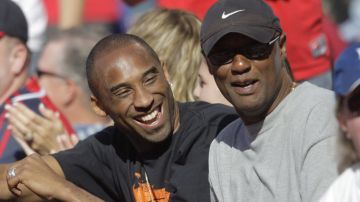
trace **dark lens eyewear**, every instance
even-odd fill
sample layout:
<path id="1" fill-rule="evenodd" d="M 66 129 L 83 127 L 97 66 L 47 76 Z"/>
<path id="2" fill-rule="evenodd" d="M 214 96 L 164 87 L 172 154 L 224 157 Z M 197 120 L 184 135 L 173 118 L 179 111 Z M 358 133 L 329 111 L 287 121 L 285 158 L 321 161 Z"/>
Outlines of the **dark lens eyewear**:
<path id="1" fill-rule="evenodd" d="M 251 60 L 262 60 L 268 58 L 271 53 L 274 44 L 280 37 L 280 35 L 276 37 L 273 40 L 268 43 L 262 44 L 264 43 L 257 43 L 253 45 L 246 47 L 232 50 L 228 50 L 221 52 L 219 52 L 209 55 L 207 59 L 210 64 L 214 66 L 219 66 L 231 63 L 232 62 L 235 55 L 240 54 Z"/>
<path id="2" fill-rule="evenodd" d="M 38 69 L 37 68 L 36 73 L 39 78 L 46 75 L 49 76 L 55 77 L 63 79 L 67 79 L 63 76 L 55 73 L 44 71 Z"/>

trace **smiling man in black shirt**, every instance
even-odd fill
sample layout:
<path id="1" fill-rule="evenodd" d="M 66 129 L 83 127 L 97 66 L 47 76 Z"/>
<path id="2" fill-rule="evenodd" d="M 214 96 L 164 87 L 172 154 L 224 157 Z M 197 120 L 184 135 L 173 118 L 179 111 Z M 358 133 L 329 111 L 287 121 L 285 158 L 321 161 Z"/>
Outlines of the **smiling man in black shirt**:
<path id="1" fill-rule="evenodd" d="M 188 103 L 177 103 L 174 99 L 162 65 L 154 51 L 141 39 L 132 35 L 118 34 L 109 36 L 101 40 L 92 50 L 87 61 L 87 73 L 89 85 L 94 95 L 91 99 L 95 110 L 99 114 L 108 115 L 114 120 L 114 126 L 109 127 L 90 138 L 80 143 L 73 149 L 50 156 L 42 157 L 35 155 L 14 164 L 1 166 L 0 171 L 7 179 L 7 183 L 0 182 L 0 199 L 10 199 L 12 196 L 7 188 L 7 184 L 15 195 L 35 198 L 32 192 L 44 197 L 65 200 L 96 200 L 100 198 L 107 201 L 209 201 L 208 164 L 208 157 L 209 145 L 218 132 L 230 122 L 238 117 L 232 108 L 200 102 Z M 51 180 L 57 182 L 48 184 Z"/>

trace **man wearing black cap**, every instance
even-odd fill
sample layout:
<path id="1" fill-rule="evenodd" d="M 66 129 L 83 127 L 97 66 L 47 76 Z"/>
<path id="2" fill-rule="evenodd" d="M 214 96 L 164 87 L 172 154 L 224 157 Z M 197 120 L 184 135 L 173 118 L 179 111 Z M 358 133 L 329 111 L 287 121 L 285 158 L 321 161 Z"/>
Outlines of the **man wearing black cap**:
<path id="1" fill-rule="evenodd" d="M 34 134 L 28 133 L 26 138 L 27 142 L 26 142 L 14 137 L 9 129 L 7 121 L 5 118 L 6 114 L 5 105 L 17 102 L 22 102 L 30 108 L 38 112 L 38 107 L 40 103 L 53 110 L 56 110 L 45 94 L 43 90 L 41 90 L 34 78 L 29 78 L 28 71 L 28 67 L 30 58 L 30 54 L 26 44 L 28 37 L 28 26 L 24 15 L 20 8 L 13 2 L 9 0 L 1 0 L 0 3 L 0 163 L 11 162 L 24 158 L 25 154 L 22 147 L 27 148 L 27 144 L 31 144 Z M 23 145 L 21 148 L 19 144 Z"/>
<path id="2" fill-rule="evenodd" d="M 306 82 L 299 85 L 293 82 L 286 59 L 285 36 L 276 17 L 269 6 L 261 0 L 225 0 L 216 2 L 207 13 L 201 28 L 201 45 L 209 67 L 221 92 L 233 105 L 243 121 L 237 120 L 228 125 L 211 144 L 209 162 L 209 176 L 211 187 L 212 201 L 316 201 L 327 188 L 337 175 L 334 143 L 339 129 L 334 115 L 335 103 L 334 94 L 330 91 L 315 86 Z"/>

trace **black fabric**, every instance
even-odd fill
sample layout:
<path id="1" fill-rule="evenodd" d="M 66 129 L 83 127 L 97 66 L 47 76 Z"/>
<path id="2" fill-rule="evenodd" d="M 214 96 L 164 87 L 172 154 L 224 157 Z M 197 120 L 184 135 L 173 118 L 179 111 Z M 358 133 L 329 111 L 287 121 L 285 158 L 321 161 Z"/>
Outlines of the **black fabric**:
<path id="1" fill-rule="evenodd" d="M 170 192 L 170 201 L 209 201 L 208 164 L 208 154 L 210 143 L 222 128 L 238 117 L 233 109 L 222 105 L 212 105 L 202 102 L 193 102 L 180 104 L 180 127 L 178 131 L 169 138 L 164 146 L 164 152 L 155 157 L 151 156 L 147 157 L 140 157 L 123 134 L 114 127 L 108 127 L 94 136 L 87 139 L 81 142 L 73 149 L 53 155 L 59 162 L 64 172 L 67 179 L 95 195 L 107 201 L 135 201 L 133 193 L 133 188 L 138 186 L 139 180 L 145 183 L 144 174 L 146 170 L 149 184 L 155 189 L 165 188 L 166 192 Z M 142 177 L 141 179 L 136 179 L 134 172 L 139 172 Z"/>
<path id="2" fill-rule="evenodd" d="M 18 38 L 24 42 L 25 43 L 27 42 L 28 38 L 28 27 L 26 19 L 24 14 L 19 6 L 15 3 L 10 0 L 1 0 L 0 3 L 0 34 L 3 33 L 10 36 Z"/>

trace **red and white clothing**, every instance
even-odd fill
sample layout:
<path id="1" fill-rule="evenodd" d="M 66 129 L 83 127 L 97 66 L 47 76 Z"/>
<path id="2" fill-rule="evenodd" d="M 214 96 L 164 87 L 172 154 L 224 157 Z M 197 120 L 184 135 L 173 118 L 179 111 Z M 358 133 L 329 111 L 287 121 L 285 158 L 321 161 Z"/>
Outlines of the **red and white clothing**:
<path id="1" fill-rule="evenodd" d="M 58 111 L 57 109 L 50 100 L 47 96 L 44 89 L 40 88 L 35 78 L 30 78 L 24 87 L 13 93 L 0 107 L 0 163 L 9 163 L 24 158 L 25 154 L 22 148 L 12 135 L 11 132 L 8 128 L 8 122 L 5 117 L 6 112 L 5 108 L 5 104 L 11 104 L 16 102 L 20 102 L 24 104 L 35 112 L 39 113 L 39 104 L 43 103 L 45 107 L 54 111 Z M 71 126 L 64 116 L 64 115 L 60 113 L 60 118 L 62 121 L 66 131 L 69 134 L 74 134 L 73 128 Z"/>
<path id="2" fill-rule="evenodd" d="M 283 30 L 286 34 L 287 38 L 286 42 L 287 54 L 289 60 L 296 80 L 306 80 L 324 73 L 330 70 L 331 64 L 330 50 L 328 46 L 328 39 L 324 30 L 323 29 L 323 16 L 321 0 L 265 0 L 272 8 L 276 16 L 278 16 Z"/>

